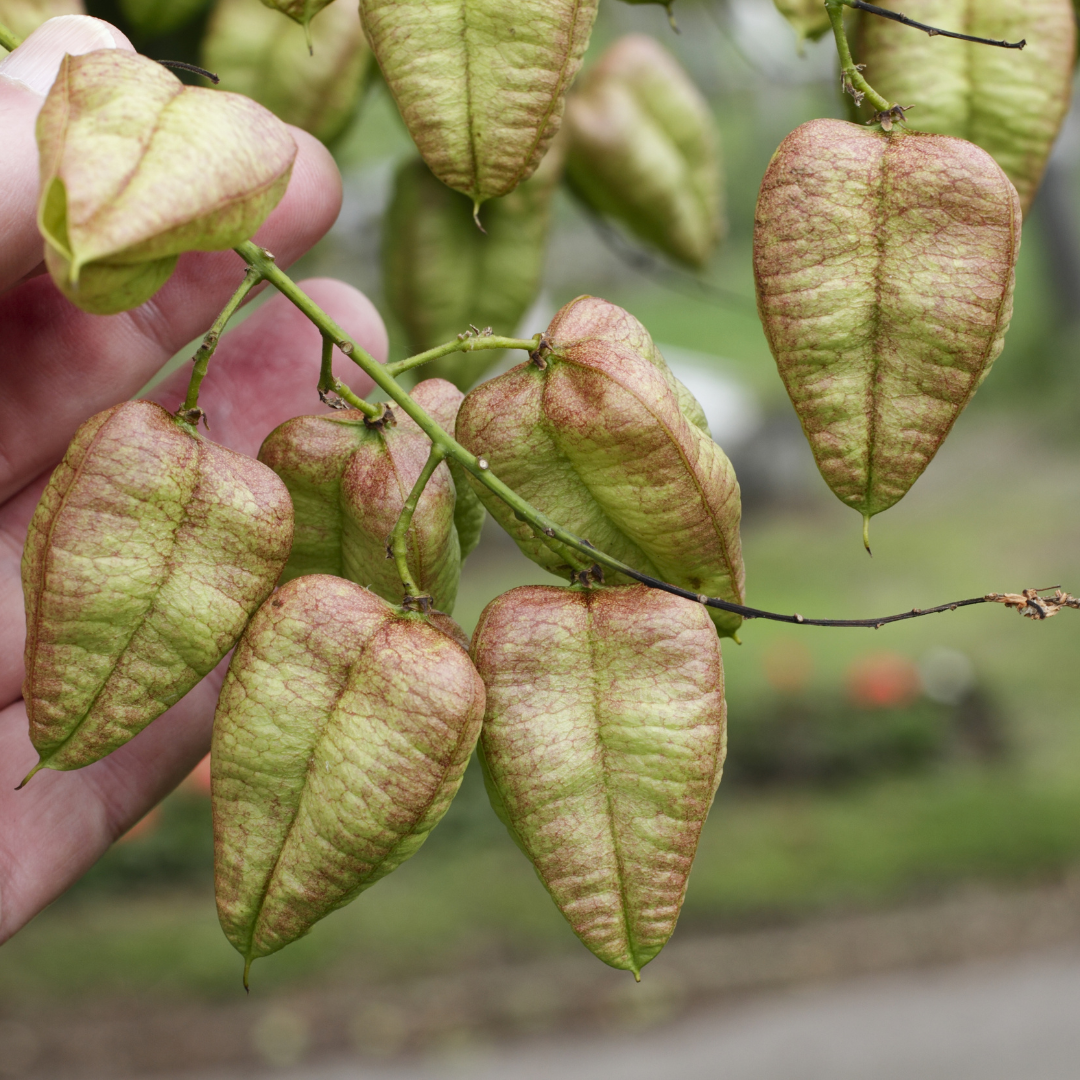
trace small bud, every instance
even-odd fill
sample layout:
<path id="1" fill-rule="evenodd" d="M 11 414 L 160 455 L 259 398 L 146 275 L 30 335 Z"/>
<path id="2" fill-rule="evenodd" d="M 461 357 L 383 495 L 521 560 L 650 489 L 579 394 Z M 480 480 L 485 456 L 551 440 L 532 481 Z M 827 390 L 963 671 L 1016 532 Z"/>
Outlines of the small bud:
<path id="1" fill-rule="evenodd" d="M 38 213 L 39 227 L 46 241 L 46 264 L 58 288 L 84 311 L 108 315 L 143 304 L 168 279 L 180 254 L 188 250 L 226 250 L 250 238 L 285 193 L 297 148 L 287 128 L 264 108 L 240 96 L 182 84 L 169 70 L 149 59 L 114 49 L 66 57 L 38 118 L 37 137 L 41 160 L 41 191 Z"/>

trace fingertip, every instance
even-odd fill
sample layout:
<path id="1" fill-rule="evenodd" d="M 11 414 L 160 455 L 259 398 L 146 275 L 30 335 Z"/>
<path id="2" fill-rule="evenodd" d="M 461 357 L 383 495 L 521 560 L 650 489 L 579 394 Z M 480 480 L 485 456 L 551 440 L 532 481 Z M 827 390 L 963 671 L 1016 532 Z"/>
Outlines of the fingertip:
<path id="1" fill-rule="evenodd" d="M 21 84 L 43 98 L 54 83 L 61 62 L 65 55 L 80 55 L 104 49 L 118 49 L 129 52 L 135 52 L 133 45 L 121 31 L 104 20 L 84 15 L 67 15 L 50 19 L 28 36 L 19 47 L 0 62 L 0 76 Z"/>

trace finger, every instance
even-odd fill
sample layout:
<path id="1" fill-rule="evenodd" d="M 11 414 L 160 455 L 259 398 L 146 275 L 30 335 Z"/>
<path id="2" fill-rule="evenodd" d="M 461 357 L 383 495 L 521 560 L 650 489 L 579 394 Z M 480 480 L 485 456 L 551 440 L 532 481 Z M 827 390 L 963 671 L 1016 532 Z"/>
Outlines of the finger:
<path id="1" fill-rule="evenodd" d="M 21 585 L 20 564 L 29 521 L 49 474 L 44 473 L 0 509 L 0 709 L 19 699 L 24 675 L 25 612 Z"/>
<path id="2" fill-rule="evenodd" d="M 20 46 L 0 62 L 0 125 L 4 145 L 0 160 L 0 190 L 4 193 L 0 223 L 0 293 L 29 273 L 42 261 L 42 243 L 35 219 L 38 190 L 38 152 L 34 133 L 36 117 L 65 54 L 78 55 L 110 47 L 133 53 L 133 46 L 119 30 L 104 21 L 86 16 L 73 15 L 52 19 L 36 30 Z"/>
<path id="3" fill-rule="evenodd" d="M 151 301 L 132 311 L 113 316 L 92 316 L 80 311 L 59 294 L 48 277 L 36 277 L 0 297 L 0 340 L 5 344 L 0 371 L 0 500 L 5 499 L 58 459 L 78 425 L 89 416 L 138 392 L 179 348 L 204 333 L 243 279 L 244 265 L 233 252 L 184 254 L 169 282 Z M 317 140 L 298 129 L 292 129 L 300 151 L 286 195 L 256 236 L 256 241 L 273 252 L 282 266 L 292 263 L 330 228 L 341 206 L 340 176 L 329 153 Z"/>
<path id="4" fill-rule="evenodd" d="M 0 820 L 5 823 L 0 835 L 0 943 L 5 940 L 85 873 L 116 839 L 137 822 L 192 770 L 209 748 L 215 702 L 227 665 L 225 661 L 194 690 L 115 753 L 85 768 L 70 772 L 41 770 L 22 791 L 13 790 L 39 757 L 28 739 L 25 711 L 20 703 L 0 712 Z"/>
<path id="5" fill-rule="evenodd" d="M 325 412 L 317 393 L 322 341 L 318 328 L 280 293 L 268 301 L 239 327 L 225 335 L 212 358 L 200 391 L 199 404 L 208 413 L 209 438 L 241 453 L 256 457 L 265 435 L 287 419 L 306 412 Z M 386 329 L 374 305 L 358 290 L 334 279 L 311 279 L 300 283 L 302 289 L 350 335 L 357 343 L 380 362 L 385 362 L 388 350 Z M 147 396 L 174 411 L 186 395 L 191 369 L 187 364 Z M 374 385 L 355 363 L 335 349 L 333 373 L 362 398 L 366 396 Z"/>

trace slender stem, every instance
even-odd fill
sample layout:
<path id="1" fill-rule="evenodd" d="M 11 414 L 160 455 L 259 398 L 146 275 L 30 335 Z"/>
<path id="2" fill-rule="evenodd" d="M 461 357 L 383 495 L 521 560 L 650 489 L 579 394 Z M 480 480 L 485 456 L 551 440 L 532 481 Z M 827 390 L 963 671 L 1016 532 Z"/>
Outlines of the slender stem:
<path id="1" fill-rule="evenodd" d="M 529 340 L 496 336 L 488 333 L 482 333 L 478 335 L 461 335 L 458 339 L 397 362 L 385 365 L 385 369 L 390 375 L 395 376 L 412 369 L 453 353 L 500 349 L 521 349 L 531 352 L 539 346 L 539 335 Z"/>
<path id="2" fill-rule="evenodd" d="M 326 398 L 327 393 L 334 393 L 349 406 L 362 412 L 368 420 L 380 419 L 384 411 L 383 406 L 370 403 L 361 398 L 334 376 L 332 369 L 332 359 L 335 342 L 333 338 L 324 332 L 322 336 L 322 346 L 320 375 L 317 387 L 321 400 L 333 407 L 342 407 Z"/>
<path id="3" fill-rule="evenodd" d="M 320 376 L 317 389 L 322 393 L 333 391 L 335 379 L 332 372 L 332 358 L 334 343 L 333 339 L 324 333 L 322 337 L 322 346 Z"/>
<path id="4" fill-rule="evenodd" d="M 411 573 L 408 562 L 407 534 L 420 499 L 426 486 L 436 469 L 446 456 L 445 449 L 433 443 L 427 460 L 419 476 L 407 498 L 390 537 L 389 549 L 395 561 L 396 567 L 404 589 L 405 607 L 410 606 L 410 602 L 420 599 L 422 594 Z"/>
<path id="5" fill-rule="evenodd" d="M 217 317 L 201 343 L 193 358 L 194 365 L 186 397 L 181 412 L 194 415 L 197 408 L 200 386 L 207 372 L 209 362 L 217 348 L 221 335 L 230 319 L 255 286 L 263 280 L 263 276 L 257 268 L 249 267 L 245 274 L 244 280 Z"/>
<path id="6" fill-rule="evenodd" d="M 0 22 L 0 47 L 13 52 L 23 41 L 4 25 Z"/>
<path id="7" fill-rule="evenodd" d="M 348 337 L 341 328 L 292 282 L 273 262 L 273 258 L 249 241 L 234 250 L 301 310 L 326 335 L 332 336 L 337 346 L 354 360 L 421 429 L 433 442 L 432 453 L 453 459 L 513 510 L 516 516 L 547 538 L 585 556 L 589 563 L 621 574 L 643 584 L 713 608 L 737 614 L 746 619 L 762 619 L 798 625 L 876 629 L 887 624 L 989 602 L 1001 602 L 996 594 L 956 601 L 926 609 L 914 609 L 900 614 L 870 619 L 846 620 L 808 619 L 799 614 L 775 613 L 692 592 L 642 573 L 602 551 L 558 524 L 530 504 L 491 473 L 488 461 L 473 455 L 453 439 L 417 405 L 386 369 Z"/>
<path id="8" fill-rule="evenodd" d="M 924 31 L 931 36 L 940 36 L 1008 49 L 1022 50 L 1026 45 L 1026 39 L 1011 43 L 1004 40 L 994 40 L 941 29 L 918 22 L 900 13 L 860 0 L 844 0 L 846 6 L 898 22 L 907 26 Z"/>
<path id="9" fill-rule="evenodd" d="M 851 4 L 846 0 L 825 0 L 825 6 L 829 16 L 840 61 L 845 89 L 852 94 L 858 105 L 866 96 L 878 112 L 887 112 L 892 108 L 892 104 L 874 90 L 862 75 L 852 56 L 843 21 L 843 8 Z"/>

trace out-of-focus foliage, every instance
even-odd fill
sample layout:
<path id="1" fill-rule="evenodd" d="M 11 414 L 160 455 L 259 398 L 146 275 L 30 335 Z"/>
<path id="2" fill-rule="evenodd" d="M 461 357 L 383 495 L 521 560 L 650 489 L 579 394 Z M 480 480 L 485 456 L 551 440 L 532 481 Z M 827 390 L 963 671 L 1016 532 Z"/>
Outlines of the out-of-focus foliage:
<path id="1" fill-rule="evenodd" d="M 251 0 L 220 0 L 212 15 L 203 47 L 203 64 L 221 78 L 220 88 L 248 95 L 287 122 L 300 127 L 326 142 L 333 140 L 350 121 L 362 96 L 372 56 L 365 40 L 356 3 L 330 4 L 310 26 L 311 50 L 303 26 L 285 22 L 271 10 Z"/>
<path id="2" fill-rule="evenodd" d="M 159 37 L 173 32 L 191 21 L 209 6 L 212 0 L 120 0 L 121 10 L 134 29 L 142 36 L 149 38 Z"/>
<path id="3" fill-rule="evenodd" d="M 712 255 L 724 231 L 718 138 L 706 100 L 674 57 L 651 36 L 636 34 L 620 38 L 586 74 L 568 102 L 565 121 L 568 175 L 575 189 L 591 207 L 624 223 L 631 231 L 674 258 L 693 267 L 702 267 Z"/>
<path id="4" fill-rule="evenodd" d="M 482 211 L 483 233 L 475 226 L 469 201 L 437 180 L 422 161 L 414 160 L 399 169 L 384 226 L 383 245 L 384 287 L 390 308 L 404 327 L 411 352 L 418 353 L 466 332 L 471 324 L 482 330 L 490 327 L 497 335 L 512 335 L 539 291 L 547 238 L 552 194 L 560 174 L 562 155 L 556 144 L 533 177 L 508 195 L 487 202 Z M 465 391 L 470 388 L 501 356 L 493 350 L 446 356 L 425 367 L 425 373 L 446 378 Z"/>
<path id="5" fill-rule="evenodd" d="M 82 0 L 0 0 L 0 22 L 5 26 L 18 38 L 24 38 L 49 18 L 72 14 L 81 14 L 85 11 Z M 6 51 L 0 47 L 0 57 L 6 55 Z"/>

